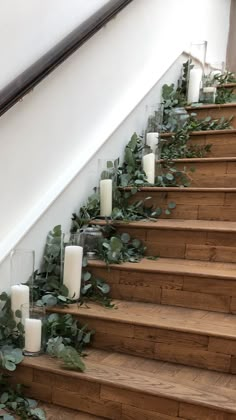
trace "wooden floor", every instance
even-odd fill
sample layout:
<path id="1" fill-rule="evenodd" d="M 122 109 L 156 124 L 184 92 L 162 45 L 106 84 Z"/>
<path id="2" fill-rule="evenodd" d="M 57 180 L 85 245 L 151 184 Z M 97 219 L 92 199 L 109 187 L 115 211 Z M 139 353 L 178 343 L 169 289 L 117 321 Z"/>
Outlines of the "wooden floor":
<path id="1" fill-rule="evenodd" d="M 67 308 L 52 308 L 53 312 L 70 313 L 96 331 L 86 355 L 86 372 L 82 373 L 62 369 L 59 362 L 44 355 L 37 358 L 26 358 L 13 375 L 12 381 L 27 384 L 29 396 L 39 398 L 52 406 L 46 406 L 49 419 L 94 419 L 102 418 L 117 420 L 236 420 L 236 118 L 233 119 L 234 130 L 191 133 L 191 144 L 205 145 L 212 142 L 212 148 L 208 158 L 178 161 L 177 165 L 197 165 L 193 178 L 193 186 L 185 188 L 171 187 L 144 187 L 134 197 L 138 200 L 151 196 L 150 205 L 165 207 L 171 200 L 177 204 L 170 217 L 163 213 L 157 222 L 143 221 L 128 223 L 116 222 L 117 232 L 129 232 L 131 236 L 141 239 L 146 246 L 146 257 L 137 264 L 126 263 L 107 267 L 102 261 L 91 261 L 88 266 L 91 272 L 109 283 L 115 308 L 108 309 L 92 303 L 86 306 L 71 305 Z M 188 109 L 203 118 L 210 114 L 213 118 L 223 116 L 228 117 L 236 113 L 236 104 L 202 106 Z M 150 260 L 147 256 L 158 256 L 157 260 Z M 97 221 L 100 225 L 105 222 Z"/>

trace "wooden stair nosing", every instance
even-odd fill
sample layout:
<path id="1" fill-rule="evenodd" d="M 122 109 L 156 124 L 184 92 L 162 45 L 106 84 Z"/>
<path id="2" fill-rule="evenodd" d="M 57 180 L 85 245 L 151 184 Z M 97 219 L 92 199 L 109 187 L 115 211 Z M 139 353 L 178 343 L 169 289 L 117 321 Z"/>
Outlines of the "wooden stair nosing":
<path id="1" fill-rule="evenodd" d="M 101 308 L 94 304 L 90 304 L 89 308 L 80 307 L 76 304 L 71 304 L 66 310 L 66 312 L 80 319 L 93 319 L 107 321 L 111 321 L 115 323 L 129 324 L 146 327 L 180 332 L 214 337 L 231 340 L 236 340 L 236 327 L 234 332 L 233 327 L 236 319 L 234 315 L 222 313 L 217 313 L 217 329 L 215 324 L 205 320 L 206 316 L 213 313 L 210 311 L 169 306 L 165 306 L 160 304 L 154 304 L 113 300 L 116 310 L 107 310 L 107 308 Z M 64 313 L 65 309 L 57 307 L 48 308 L 48 312 Z M 150 307 L 158 309 L 155 314 L 153 310 L 148 316 L 146 312 Z M 167 307 L 168 307 L 168 318 L 165 313 Z M 202 315 L 203 320 L 200 319 Z"/>
<path id="2" fill-rule="evenodd" d="M 142 229 L 149 229 L 168 230 L 170 229 L 175 230 L 196 231 L 219 232 L 231 233 L 236 232 L 236 222 L 221 221 L 195 220 L 169 219 L 158 219 L 155 221 L 145 220 L 134 221 L 127 223 L 117 220 L 111 222 L 114 226 L 131 228 Z M 103 225 L 107 223 L 105 220 L 99 220 L 95 219 L 92 224 Z"/>
<path id="3" fill-rule="evenodd" d="M 63 370 L 58 367 L 58 362 L 53 359 L 46 356 L 41 356 L 37 358 L 32 358 L 26 357 L 21 365 L 39 370 L 76 378 L 93 382 L 98 382 L 105 385 L 128 390 L 154 396 L 191 404 L 198 405 L 230 413 L 236 413 L 236 393 L 231 390 L 214 386 L 206 386 L 186 381 L 186 385 L 180 384 L 175 381 L 167 380 L 160 376 L 157 377 L 132 372 L 132 376 L 130 370 L 122 369 L 91 362 L 87 358 L 87 368 L 85 373 Z"/>
<path id="4" fill-rule="evenodd" d="M 217 85 L 215 86 L 218 88 L 223 88 L 221 87 L 226 88 L 230 88 L 228 89 L 236 88 L 236 83 L 231 82 L 229 83 L 225 83 Z"/>
<path id="5" fill-rule="evenodd" d="M 234 128 L 230 129 L 212 130 L 205 130 L 193 131 L 189 133 L 192 136 L 198 136 L 215 135 L 219 135 L 232 134 L 236 134 L 236 129 Z M 176 134 L 175 132 L 164 132 L 166 133 L 161 133 L 161 138 L 168 138 Z"/>
<path id="6" fill-rule="evenodd" d="M 195 106 L 186 106 L 185 109 L 189 111 L 207 110 L 213 109 L 222 110 L 230 108 L 236 108 L 236 103 L 232 102 L 233 103 L 217 104 L 203 104 Z"/>
<path id="7" fill-rule="evenodd" d="M 213 163 L 230 162 L 234 162 L 236 161 L 236 157 L 206 157 L 202 158 L 186 158 L 172 159 L 171 162 L 180 163 Z M 165 162 L 165 160 L 159 160 L 156 162 L 161 163 Z"/>
<path id="8" fill-rule="evenodd" d="M 228 187 L 166 187 L 144 186 L 146 187 L 141 187 L 137 190 L 140 192 L 154 192 L 152 193 L 159 192 L 181 192 L 179 193 L 186 192 L 202 192 L 213 193 L 217 192 L 230 193 L 236 193 L 236 188 Z M 129 186 L 125 187 L 120 187 L 120 190 L 129 191 L 133 188 L 132 186 Z"/>
<path id="9" fill-rule="evenodd" d="M 171 258 L 160 258 L 156 261 L 149 260 L 143 257 L 143 262 L 148 263 L 144 266 L 139 263 L 131 263 L 127 262 L 122 264 L 113 264 L 109 265 L 109 270 L 128 271 L 136 271 L 146 273 L 160 273 L 169 274 L 174 273 L 178 275 L 185 275 L 193 277 L 195 276 L 202 277 L 207 277 L 217 279 L 222 279 L 236 281 L 236 263 L 228 264 L 231 269 L 227 271 L 224 267 L 222 273 L 222 263 L 217 264 L 219 263 L 204 261 L 203 265 L 198 263 L 202 263 L 202 261 L 181 259 L 175 259 L 173 264 L 170 263 L 173 261 Z M 102 268 L 107 269 L 107 265 L 103 261 L 99 260 L 88 260 L 88 266 L 92 268 Z M 194 266 L 187 263 L 190 261 L 195 264 L 196 270 L 195 273 L 192 268 Z M 163 267 L 163 263 L 167 265 Z M 227 263 L 224 264 L 227 266 Z"/>

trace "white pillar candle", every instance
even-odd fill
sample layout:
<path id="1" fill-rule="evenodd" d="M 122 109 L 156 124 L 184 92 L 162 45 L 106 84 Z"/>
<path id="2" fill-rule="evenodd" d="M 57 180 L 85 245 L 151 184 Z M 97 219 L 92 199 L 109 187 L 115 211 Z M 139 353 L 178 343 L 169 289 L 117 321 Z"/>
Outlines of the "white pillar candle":
<path id="1" fill-rule="evenodd" d="M 154 153 L 150 153 L 148 154 L 143 156 L 142 162 L 143 164 L 143 169 L 147 176 L 147 181 L 152 184 L 154 184 L 155 180 L 155 155 Z"/>
<path id="2" fill-rule="evenodd" d="M 41 349 L 41 344 L 42 328 L 42 324 L 41 320 L 37 319 L 25 318 L 25 326 L 24 324 L 25 332 L 25 345 L 24 349 L 29 352 L 35 353 L 40 351 Z"/>
<path id="3" fill-rule="evenodd" d="M 20 318 L 17 318 L 15 315 L 15 311 L 17 310 L 21 310 L 21 305 L 26 304 L 30 305 L 29 304 L 29 288 L 27 285 L 19 284 L 20 285 L 15 285 L 11 286 L 11 309 L 13 312 L 16 323 L 20 321 Z"/>
<path id="4" fill-rule="evenodd" d="M 63 281 L 64 285 L 68 288 L 70 298 L 78 299 L 80 295 L 81 281 L 82 268 L 83 252 L 83 248 L 79 246 L 67 246 L 65 247 L 64 270 Z"/>
<path id="5" fill-rule="evenodd" d="M 155 150 L 158 144 L 159 138 L 159 133 L 155 132 L 150 132 L 146 134 L 146 144 L 151 148 L 154 153 L 155 151 Z"/>
<path id="6" fill-rule="evenodd" d="M 108 217 L 111 215 L 112 211 L 112 180 L 110 179 L 100 180 L 100 215 L 104 217 Z"/>
<path id="7" fill-rule="evenodd" d="M 190 103 L 198 102 L 199 100 L 200 89 L 201 85 L 202 75 L 202 70 L 200 69 L 194 69 L 190 70 L 189 80 L 188 91 L 188 95 L 187 102 Z"/>
<path id="8" fill-rule="evenodd" d="M 216 93 L 216 87 L 210 86 L 212 87 L 204 87 L 203 89 L 203 93 L 214 93 L 212 94 Z"/>

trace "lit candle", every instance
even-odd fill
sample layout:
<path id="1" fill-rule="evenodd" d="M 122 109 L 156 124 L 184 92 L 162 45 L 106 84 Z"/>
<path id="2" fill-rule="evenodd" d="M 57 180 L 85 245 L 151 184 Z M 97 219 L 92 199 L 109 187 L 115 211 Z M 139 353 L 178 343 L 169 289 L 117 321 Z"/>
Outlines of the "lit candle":
<path id="1" fill-rule="evenodd" d="M 35 353 L 40 351 L 41 349 L 41 342 L 42 328 L 42 324 L 41 320 L 37 319 L 26 318 L 24 327 L 25 329 L 25 347 L 24 349 L 29 352 Z"/>
<path id="2" fill-rule="evenodd" d="M 201 84 L 202 76 L 202 70 L 200 69 L 195 69 L 193 68 L 190 72 L 188 90 L 188 97 L 187 99 L 188 103 L 192 103 L 197 102 L 199 101 L 199 97 Z"/>
<path id="3" fill-rule="evenodd" d="M 83 248 L 79 246 L 65 246 L 64 271 L 63 282 L 68 289 L 69 293 L 69 297 L 74 299 L 78 299 L 80 295 L 81 281 L 82 268 L 83 252 Z"/>
<path id="4" fill-rule="evenodd" d="M 100 180 L 100 215 L 104 217 L 108 217 L 111 215 L 112 211 L 112 180 L 110 179 Z"/>
<path id="5" fill-rule="evenodd" d="M 151 148 L 154 153 L 157 146 L 159 138 L 159 133 L 155 132 L 150 132 L 146 134 L 146 144 Z"/>
<path id="6" fill-rule="evenodd" d="M 25 304 L 29 304 L 29 288 L 27 285 L 19 284 L 20 285 L 15 285 L 11 286 L 11 309 L 13 312 L 16 323 L 17 322 L 21 321 L 19 320 L 21 319 L 15 316 L 15 311 L 20 310 L 21 310 L 21 305 Z"/>
<path id="7" fill-rule="evenodd" d="M 150 153 L 148 154 L 143 156 L 142 162 L 143 164 L 143 169 L 146 174 L 147 178 L 147 181 L 152 184 L 154 184 L 155 180 L 155 155 L 154 153 Z"/>

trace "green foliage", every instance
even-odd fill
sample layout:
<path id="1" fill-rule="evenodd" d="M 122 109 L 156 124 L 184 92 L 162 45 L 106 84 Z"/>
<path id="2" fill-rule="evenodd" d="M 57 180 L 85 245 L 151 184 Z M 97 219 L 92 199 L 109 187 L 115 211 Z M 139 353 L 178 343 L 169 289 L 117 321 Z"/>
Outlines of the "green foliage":
<path id="1" fill-rule="evenodd" d="M 80 300 L 80 305 L 91 301 L 99 303 L 103 306 L 109 308 L 113 308 L 114 306 L 110 297 L 109 298 L 110 287 L 103 279 L 95 277 L 93 274 L 86 270 L 84 270 L 82 274 L 82 284 Z"/>
<path id="2" fill-rule="evenodd" d="M 117 182 L 118 186 L 124 187 L 132 185 L 139 187 L 143 185 L 148 183 L 146 175 L 142 168 L 142 155 L 144 147 L 143 139 L 134 133 L 131 138 L 126 147 L 125 146 L 124 159 L 123 164 L 119 167 L 118 171 Z"/>
<path id="3" fill-rule="evenodd" d="M 100 244 L 99 250 L 99 254 L 100 258 L 104 260 L 108 264 L 119 264 L 123 262 L 139 262 L 141 258 L 143 258 L 146 248 L 139 239 L 133 238 L 127 233 L 123 233 L 120 235 L 112 233 L 113 235 L 103 239 Z"/>
<path id="4" fill-rule="evenodd" d="M 227 71 L 225 71 L 225 72 L 217 74 L 214 75 L 213 79 L 220 85 L 230 83 L 236 83 L 236 77 L 235 73 Z"/>
<path id="5" fill-rule="evenodd" d="M 11 420 L 16 418 L 10 414 L 15 414 L 19 418 L 23 420 L 31 419 L 40 420 L 46 420 L 45 414 L 43 410 L 37 407 L 37 401 L 24 397 L 23 392 L 23 388 L 21 385 L 17 385 L 14 387 L 11 385 L 9 385 L 8 378 L 6 375 L 0 374 L 0 408 L 6 411 L 6 414 L 2 416 L 3 420 Z"/>
<path id="6" fill-rule="evenodd" d="M 211 146 L 212 145 L 208 144 L 204 146 L 194 145 L 189 145 L 190 135 L 192 131 L 201 131 L 220 130 L 232 128 L 231 123 L 233 117 L 227 119 L 223 117 L 219 119 L 212 119 L 211 117 L 207 117 L 203 119 L 197 119 L 196 114 L 192 113 L 182 129 L 181 129 L 176 132 L 168 139 L 164 138 L 162 139 L 161 158 L 165 160 L 170 161 L 173 159 L 187 158 L 204 157 L 210 150 Z"/>
<path id="7" fill-rule="evenodd" d="M 23 333 L 24 330 L 21 322 L 16 323 L 12 313 L 11 308 L 10 298 L 4 291 L 0 296 L 2 308 L 0 312 L 0 367 L 4 368 L 8 370 L 12 371 L 16 369 L 16 365 L 23 360 L 22 350 L 24 342 Z M 22 315 L 17 313 L 16 315 Z"/>
<path id="8" fill-rule="evenodd" d="M 233 115 L 229 118 L 222 117 L 218 119 L 214 119 L 209 116 L 203 119 L 198 119 L 196 114 L 195 113 L 191 113 L 191 114 L 183 129 L 189 131 L 187 132 L 198 131 L 203 131 L 218 130 L 231 129 L 232 127 L 231 122 L 232 124 Z"/>
<path id="9" fill-rule="evenodd" d="M 218 104 L 223 104 L 233 102 L 234 98 L 234 89 L 230 89 L 225 87 L 218 87 L 217 90 L 216 98 L 215 103 Z"/>
<path id="10" fill-rule="evenodd" d="M 88 330 L 87 325 L 81 326 L 78 321 L 69 314 L 64 314 L 52 313 L 47 317 L 46 330 L 47 341 L 46 352 L 51 356 L 61 358 L 64 368 L 85 371 L 85 365 L 81 358 L 83 347 L 90 343 L 91 337 L 95 332 Z"/>

